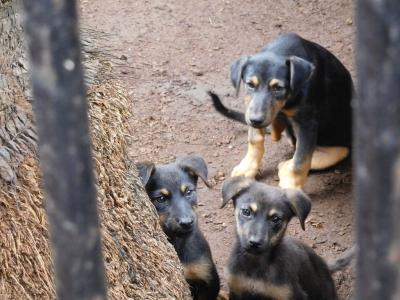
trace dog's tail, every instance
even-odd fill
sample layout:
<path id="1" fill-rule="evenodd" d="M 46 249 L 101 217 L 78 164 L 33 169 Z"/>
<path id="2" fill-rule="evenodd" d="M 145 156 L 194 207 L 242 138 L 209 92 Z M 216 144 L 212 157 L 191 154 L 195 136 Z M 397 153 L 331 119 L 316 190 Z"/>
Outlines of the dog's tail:
<path id="1" fill-rule="evenodd" d="M 244 113 L 233 110 L 230 109 L 223 105 L 218 95 L 212 92 L 213 91 L 208 91 L 207 93 L 211 98 L 213 102 L 213 104 L 215 108 L 219 113 L 228 118 L 239 122 L 246 125 L 245 117 Z"/>
<path id="2" fill-rule="evenodd" d="M 331 273 L 336 273 L 334 272 L 340 271 L 346 268 L 352 261 L 356 256 L 357 254 L 357 246 L 354 245 L 349 249 L 346 251 L 339 257 L 334 260 L 327 263 L 328 264 L 328 268 Z"/>

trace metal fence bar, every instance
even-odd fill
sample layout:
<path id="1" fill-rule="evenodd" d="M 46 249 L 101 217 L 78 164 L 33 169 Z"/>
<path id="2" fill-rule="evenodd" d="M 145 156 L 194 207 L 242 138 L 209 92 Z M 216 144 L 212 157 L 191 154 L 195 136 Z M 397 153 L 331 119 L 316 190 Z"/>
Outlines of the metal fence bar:
<path id="1" fill-rule="evenodd" d="M 45 204 L 47 212 L 55 267 L 57 295 L 59 299 L 106 299 L 106 289 L 97 209 L 88 125 L 87 107 L 80 54 L 76 4 L 75 0 L 24 0 L 26 18 L 25 27 L 30 57 L 34 103 L 39 139 L 39 152 L 45 188 Z"/>
<path id="2" fill-rule="evenodd" d="M 360 251 L 357 265 L 356 284 L 356 299 L 364 300 L 391 299 L 400 299 L 400 113 L 400 0 L 358 0 L 357 23 L 358 27 L 357 48 L 357 61 L 359 81 L 359 90 L 356 102 L 355 117 L 355 187 L 357 215 L 357 241 Z"/>

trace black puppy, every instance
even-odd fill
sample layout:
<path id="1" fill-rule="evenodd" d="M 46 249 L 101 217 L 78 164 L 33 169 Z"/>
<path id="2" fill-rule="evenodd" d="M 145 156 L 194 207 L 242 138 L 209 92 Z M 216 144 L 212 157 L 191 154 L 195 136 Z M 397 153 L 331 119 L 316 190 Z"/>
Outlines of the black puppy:
<path id="1" fill-rule="evenodd" d="M 247 108 L 245 114 L 228 109 L 222 104 L 218 96 L 210 92 L 215 108 L 223 115 L 249 125 L 248 146 L 248 153 L 241 162 L 232 172 L 232 176 L 254 177 L 259 170 L 264 151 L 264 142 L 265 128 L 271 124 L 272 130 L 272 140 L 279 140 L 284 129 L 295 147 L 295 152 L 293 158 L 280 164 L 279 168 L 280 186 L 284 188 L 302 188 L 310 169 L 324 169 L 332 166 L 347 157 L 351 143 L 351 108 L 350 104 L 353 90 L 351 75 L 338 59 L 331 53 L 320 45 L 304 39 L 296 34 L 291 33 L 281 35 L 266 46 L 258 54 L 241 57 L 231 65 L 231 81 L 238 95 L 241 81 L 245 82 L 245 103 Z"/>
<path id="2" fill-rule="evenodd" d="M 198 300 L 212 300 L 217 299 L 220 287 L 219 277 L 214 264 L 209 246 L 198 226 L 196 210 L 197 204 L 197 197 L 196 192 L 198 177 L 202 179 L 207 186 L 209 186 L 207 179 L 207 169 L 206 164 L 202 158 L 194 155 L 178 158 L 174 163 L 156 166 L 152 163 L 142 163 L 138 165 L 139 174 L 145 186 L 147 192 L 159 215 L 160 223 L 169 240 L 173 245 L 184 268 L 184 274 L 192 293 L 193 299 Z"/>
<path id="3" fill-rule="evenodd" d="M 230 256 L 227 270 L 230 300 L 329 300 L 338 299 L 333 280 L 326 264 L 312 249 L 299 241 L 285 236 L 287 226 L 293 216 L 297 216 L 303 229 L 306 218 L 311 208 L 311 203 L 308 197 L 300 190 L 284 190 L 266 185 L 244 177 L 233 177 L 224 182 L 222 190 L 223 200 L 223 207 L 232 198 L 235 208 L 237 240 Z"/>

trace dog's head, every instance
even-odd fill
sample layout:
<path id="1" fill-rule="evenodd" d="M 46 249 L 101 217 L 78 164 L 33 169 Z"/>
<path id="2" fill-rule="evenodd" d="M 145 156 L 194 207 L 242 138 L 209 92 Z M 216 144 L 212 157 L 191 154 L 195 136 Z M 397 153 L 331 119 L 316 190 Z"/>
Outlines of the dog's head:
<path id="1" fill-rule="evenodd" d="M 262 128 L 268 126 L 274 120 L 278 113 L 285 105 L 287 101 L 300 93 L 306 85 L 313 73 L 314 68 L 313 64 L 297 56 L 287 57 L 280 56 L 267 52 L 262 52 L 255 55 L 242 57 L 232 63 L 230 75 L 232 84 L 236 89 L 238 95 L 242 79 L 245 85 L 246 119 L 247 125 L 257 128 Z"/>
<path id="2" fill-rule="evenodd" d="M 237 235 L 241 246 L 246 252 L 254 254 L 259 254 L 268 252 L 280 243 L 285 233 L 288 224 L 294 215 L 299 218 L 301 226 L 304 229 L 305 220 L 309 213 L 311 208 L 311 201 L 301 190 L 284 190 L 277 188 L 243 177 L 234 177 L 225 181 L 222 189 L 223 201 L 222 208 L 228 201 L 232 199 L 235 207 L 235 212 Z"/>
<path id="3" fill-rule="evenodd" d="M 152 163 L 142 163 L 138 164 L 139 174 L 147 192 L 159 215 L 160 222 L 163 229 L 166 234 L 171 237 L 178 236 L 184 236 L 191 233 L 197 223 L 197 216 L 195 210 L 197 203 L 197 197 L 196 193 L 197 183 L 199 177 L 209 186 L 207 179 L 207 167 L 205 162 L 200 156 L 192 155 L 188 155 L 177 159 L 174 163 L 156 166 Z"/>

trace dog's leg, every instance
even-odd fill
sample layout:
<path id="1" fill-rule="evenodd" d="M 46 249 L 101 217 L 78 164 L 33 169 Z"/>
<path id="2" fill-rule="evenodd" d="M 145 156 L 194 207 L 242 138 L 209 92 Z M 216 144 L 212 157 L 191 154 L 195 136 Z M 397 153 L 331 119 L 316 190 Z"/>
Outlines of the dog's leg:
<path id="1" fill-rule="evenodd" d="M 312 156 L 311 165 L 311 170 L 322 170 L 333 166 L 347 157 L 349 153 L 349 148 L 345 147 L 322 147 L 318 146 L 314 151 Z"/>
<path id="2" fill-rule="evenodd" d="M 282 133 L 285 129 L 286 128 L 286 124 L 285 124 L 279 120 L 276 119 L 272 122 L 271 127 L 271 137 L 272 141 L 278 141 L 281 139 Z"/>
<path id="3" fill-rule="evenodd" d="M 297 125 L 294 128 L 297 138 L 296 143 L 296 149 L 293 158 L 287 161 L 280 163 L 278 175 L 280 180 L 279 185 L 282 188 L 297 188 L 302 189 L 305 183 L 309 171 L 311 167 L 312 155 L 315 147 L 317 131 L 317 124 L 311 121 L 307 124 Z"/>
<path id="4" fill-rule="evenodd" d="M 254 178 L 257 174 L 261 165 L 261 161 L 265 151 L 264 145 L 265 135 L 265 128 L 257 129 L 249 126 L 248 135 L 248 150 L 246 156 L 242 159 L 241 163 L 234 168 L 232 172 L 231 176 L 239 176 L 252 177 Z"/>

